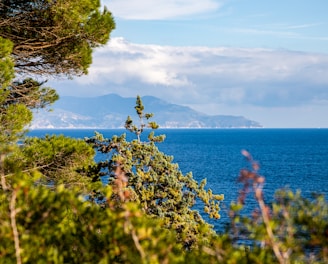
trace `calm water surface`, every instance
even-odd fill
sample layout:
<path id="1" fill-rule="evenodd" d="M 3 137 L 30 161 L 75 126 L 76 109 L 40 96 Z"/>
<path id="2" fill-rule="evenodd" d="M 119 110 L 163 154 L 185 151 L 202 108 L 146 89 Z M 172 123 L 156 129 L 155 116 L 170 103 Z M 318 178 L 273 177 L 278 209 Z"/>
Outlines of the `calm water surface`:
<path id="1" fill-rule="evenodd" d="M 241 150 L 246 149 L 252 154 L 253 158 L 260 163 L 260 174 L 266 177 L 265 194 L 266 201 L 272 200 L 275 189 L 287 187 L 296 190 L 301 190 L 304 196 L 309 197 L 314 192 L 324 193 L 328 197 L 328 129 L 177 129 L 163 129 L 155 132 L 159 134 L 166 134 L 165 142 L 158 145 L 159 149 L 165 153 L 174 156 L 174 162 L 179 164 L 182 173 L 192 172 L 195 179 L 199 181 L 206 177 L 207 187 L 212 189 L 214 193 L 225 194 L 225 200 L 222 204 L 221 220 L 217 221 L 209 220 L 219 232 L 227 221 L 227 209 L 231 201 L 235 201 L 241 186 L 236 182 L 240 169 L 249 166 L 241 154 Z M 68 136 L 79 138 L 89 137 L 94 134 L 94 130 L 32 130 L 29 135 L 38 137 L 48 134 L 64 134 Z M 107 137 L 123 134 L 125 130 L 97 130 Z M 249 208 L 254 206 L 253 200 L 248 198 L 247 203 Z M 128 139 L 132 139 L 133 135 L 127 132 Z"/>

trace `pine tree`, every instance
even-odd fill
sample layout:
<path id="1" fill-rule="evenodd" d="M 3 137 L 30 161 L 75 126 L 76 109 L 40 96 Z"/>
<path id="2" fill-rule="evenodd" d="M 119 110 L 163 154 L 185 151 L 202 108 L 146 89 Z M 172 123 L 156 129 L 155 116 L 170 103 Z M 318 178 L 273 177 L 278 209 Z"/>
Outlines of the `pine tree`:
<path id="1" fill-rule="evenodd" d="M 10 40 L 13 44 L 13 49 L 12 54 L 15 61 L 15 71 L 20 74 L 55 75 L 66 75 L 71 76 L 76 75 L 85 74 L 92 61 L 92 50 L 96 47 L 106 43 L 108 41 L 110 32 L 115 28 L 115 24 L 112 15 L 106 8 L 100 10 L 100 0 L 59 0 L 55 1 L 39 0 L 2 0 L 0 3 L 0 37 Z"/>
<path id="2" fill-rule="evenodd" d="M 148 120 L 152 117 L 152 114 L 144 113 L 144 107 L 140 98 L 138 95 L 135 108 L 140 120 L 139 125 L 135 124 L 129 116 L 125 124 L 126 129 L 135 134 L 137 138 L 130 142 L 126 140 L 125 134 L 119 136 L 115 136 L 111 139 L 104 139 L 102 135 L 98 134 L 94 137 L 86 140 L 90 143 L 100 152 L 109 155 L 109 159 L 99 163 L 98 166 L 102 173 L 106 172 L 110 176 L 109 184 L 113 185 L 117 189 L 116 196 L 117 200 L 125 200 L 136 201 L 142 208 L 145 213 L 151 217 L 163 219 L 163 226 L 168 229 L 174 229 L 177 233 L 177 239 L 187 248 L 191 248 L 205 241 L 214 234 L 212 226 L 205 222 L 198 211 L 192 209 L 196 201 L 204 203 L 204 211 L 214 218 L 219 218 L 219 201 L 223 200 L 223 195 L 214 195 L 210 189 L 205 190 L 206 180 L 204 180 L 200 183 L 194 180 L 191 173 L 183 175 L 177 164 L 173 163 L 173 157 L 165 154 L 157 148 L 156 144 L 165 140 L 163 135 L 155 136 L 153 130 L 149 133 L 147 141 L 141 141 L 141 135 L 147 128 L 154 129 L 158 128 L 157 123 Z"/>
<path id="3" fill-rule="evenodd" d="M 106 8 L 100 10 L 100 0 L 67 0 L 51 1 L 43 0 L 19 1 L 5 0 L 0 2 L 0 148 L 1 156 L 0 163 L 2 184 L 5 178 L 12 173 L 4 160 L 9 157 L 7 164 L 14 164 L 14 158 L 22 148 L 17 148 L 18 141 L 22 139 L 32 119 L 32 110 L 49 106 L 59 98 L 55 90 L 44 86 L 48 77 L 56 78 L 60 76 L 71 77 L 77 75 L 86 74 L 91 62 L 91 57 L 93 49 L 106 43 L 112 30 L 116 27 L 110 12 Z M 39 167 L 46 166 L 50 170 L 55 169 L 48 166 L 55 163 L 48 160 L 46 165 L 45 159 L 40 158 L 41 154 L 34 156 L 39 158 L 39 162 L 29 164 L 20 160 L 16 163 L 24 166 L 20 170 L 29 170 L 33 164 Z M 31 144 L 40 145 L 40 142 L 29 141 L 28 146 L 32 148 Z M 66 166 L 64 157 L 61 166 Z M 55 167 L 59 168 L 58 158 Z M 44 144 L 49 144 L 46 138 Z M 84 160 L 83 154 L 80 160 Z M 55 139 L 51 139 L 53 144 Z M 60 138 L 56 144 L 60 142 Z"/>

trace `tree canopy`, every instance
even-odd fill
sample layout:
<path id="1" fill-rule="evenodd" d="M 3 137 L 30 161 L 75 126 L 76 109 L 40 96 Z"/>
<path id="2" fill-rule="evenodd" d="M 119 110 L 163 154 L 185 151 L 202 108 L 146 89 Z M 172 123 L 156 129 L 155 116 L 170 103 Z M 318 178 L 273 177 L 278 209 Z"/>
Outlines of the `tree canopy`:
<path id="1" fill-rule="evenodd" d="M 0 37 L 9 40 L 13 43 L 13 48 L 12 53 L 15 64 L 15 69 L 17 74 L 57 75 L 64 75 L 68 76 L 85 74 L 92 61 L 92 49 L 107 42 L 111 31 L 115 28 L 115 24 L 112 15 L 106 8 L 100 11 L 100 1 L 98 0 L 29 0 L 2 0 L 0 3 Z"/>
<path id="2" fill-rule="evenodd" d="M 135 108 L 140 121 L 139 125 L 134 123 L 132 119 L 128 117 L 125 125 L 126 129 L 132 132 L 136 135 L 136 139 L 128 142 L 124 133 L 122 136 L 115 136 L 111 139 L 104 139 L 102 135 L 98 134 L 94 137 L 86 141 L 90 143 L 101 153 L 108 155 L 109 159 L 103 160 L 98 163 L 98 167 L 101 171 L 109 176 L 109 183 L 117 190 L 113 198 L 124 201 L 126 200 L 135 201 L 139 204 L 145 213 L 153 218 L 161 218 L 164 222 L 163 227 L 175 231 L 178 235 L 177 240 L 187 248 L 191 248 L 208 240 L 214 234 L 213 227 L 204 221 L 199 212 L 192 208 L 196 202 L 204 204 L 204 211 L 211 217 L 216 219 L 220 218 L 219 211 L 219 202 L 224 199 L 223 195 L 213 194 L 210 189 L 205 190 L 206 178 L 200 183 L 194 180 L 191 173 L 184 175 L 179 169 L 178 164 L 173 163 L 173 157 L 165 154 L 158 149 L 156 144 L 164 140 L 164 136 L 155 136 L 153 132 L 149 133 L 147 141 L 142 141 L 141 136 L 145 128 L 157 129 L 158 125 L 154 122 L 149 120 L 153 114 L 145 113 L 143 103 L 138 95 Z"/>
<path id="3" fill-rule="evenodd" d="M 58 99 L 58 95 L 54 89 L 44 86 L 46 79 L 50 77 L 70 77 L 77 75 L 85 74 L 92 61 L 92 50 L 108 41 L 111 31 L 116 27 L 111 13 L 105 8 L 101 11 L 100 0 L 32 0 L 28 1 L 22 0 L 1 0 L 0 5 L 0 127 L 0 142 L 8 144 L 15 141 L 24 133 L 24 129 L 32 120 L 31 109 L 44 108 Z"/>

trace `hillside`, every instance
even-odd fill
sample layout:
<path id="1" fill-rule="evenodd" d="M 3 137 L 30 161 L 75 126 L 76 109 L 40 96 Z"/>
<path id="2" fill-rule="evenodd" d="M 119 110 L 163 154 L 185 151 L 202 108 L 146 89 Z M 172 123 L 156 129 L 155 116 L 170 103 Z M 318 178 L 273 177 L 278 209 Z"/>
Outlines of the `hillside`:
<path id="1" fill-rule="evenodd" d="M 134 109 L 136 98 L 124 98 L 115 94 L 109 94 L 104 96 L 83 98 L 79 97 L 63 97 L 53 105 L 51 112 L 40 111 L 36 113 L 31 127 L 32 129 L 43 128 L 122 128 L 128 115 L 136 119 Z M 161 128 L 241 128 L 262 127 L 258 122 L 247 119 L 242 116 L 218 115 L 213 116 L 198 112 L 188 107 L 169 103 L 158 98 L 150 96 L 144 96 L 142 99 L 146 112 L 150 112 L 154 114 L 154 120 L 159 124 Z"/>

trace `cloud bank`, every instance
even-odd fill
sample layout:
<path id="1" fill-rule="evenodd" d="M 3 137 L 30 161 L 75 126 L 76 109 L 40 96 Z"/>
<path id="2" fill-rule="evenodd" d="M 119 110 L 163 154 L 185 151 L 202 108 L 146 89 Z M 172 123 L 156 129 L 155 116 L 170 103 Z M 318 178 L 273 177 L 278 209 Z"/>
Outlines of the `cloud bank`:
<path id="1" fill-rule="evenodd" d="M 129 42 L 122 38 L 113 38 L 107 45 L 95 51 L 92 65 L 89 70 L 89 74 L 72 80 L 49 82 L 50 86 L 56 88 L 60 95 L 93 96 L 116 93 L 124 97 L 132 97 L 150 95 L 158 97 L 169 102 L 189 106 L 199 111 L 209 114 L 222 114 L 241 115 L 259 122 L 266 127 L 328 127 L 326 115 L 328 114 L 328 54 L 299 52 L 287 50 L 257 49 L 218 47 L 212 48 L 206 47 L 168 46 L 137 44 Z"/>
<path id="2" fill-rule="evenodd" d="M 89 75 L 78 78 L 73 81 L 80 89 L 81 94 L 92 94 L 96 95 L 116 92 L 124 96 L 135 96 L 136 94 L 157 96 L 175 103 L 188 104 L 227 104 L 231 105 L 246 104 L 264 107 L 285 107 L 328 102 L 328 55 L 322 54 L 296 52 L 285 50 L 253 49 L 219 47 L 215 48 L 201 47 L 180 47 L 134 44 L 120 38 L 113 38 L 108 45 L 96 51 L 94 55 L 94 61 L 89 71 Z"/>

